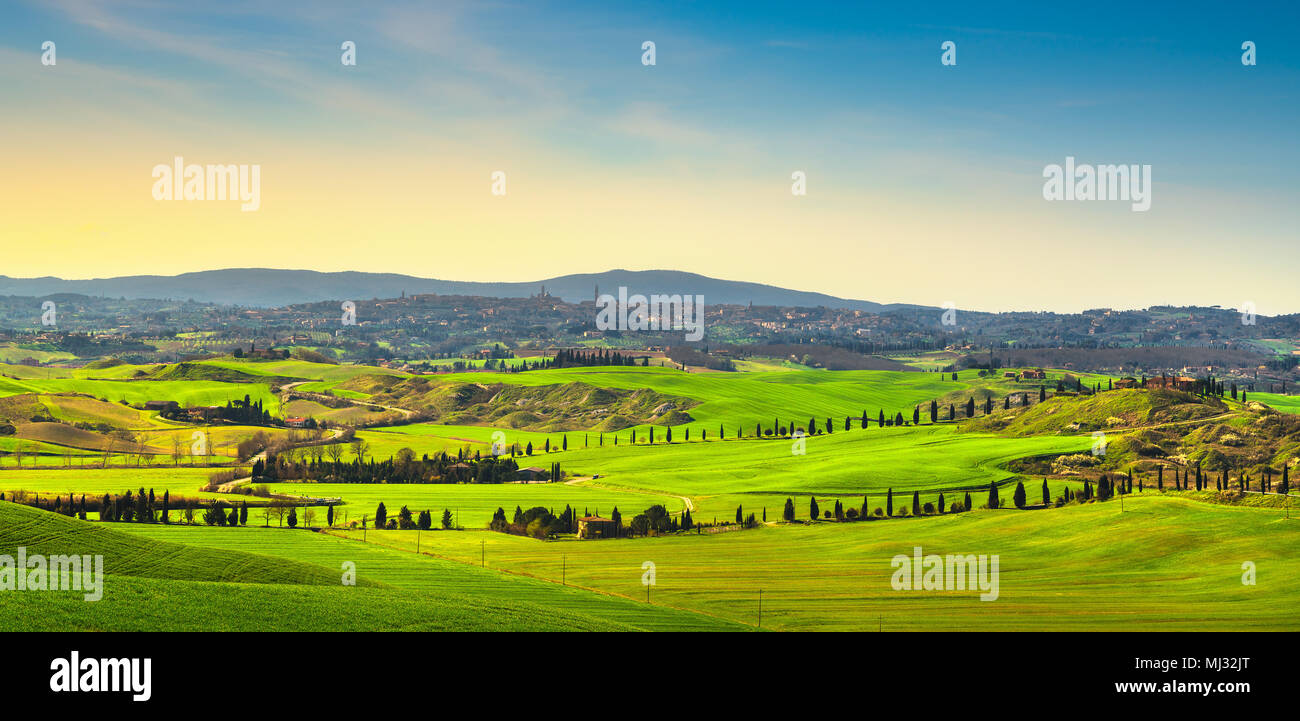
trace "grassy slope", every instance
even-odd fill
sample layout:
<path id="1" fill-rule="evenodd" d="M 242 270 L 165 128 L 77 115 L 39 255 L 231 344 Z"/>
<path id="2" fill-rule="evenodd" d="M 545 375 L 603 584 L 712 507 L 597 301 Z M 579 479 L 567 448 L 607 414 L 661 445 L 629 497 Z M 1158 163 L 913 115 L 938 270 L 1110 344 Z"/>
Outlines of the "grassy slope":
<path id="1" fill-rule="evenodd" d="M 339 576 L 328 569 L 304 563 L 218 549 L 194 547 L 144 538 L 120 532 L 119 526 L 84 522 L 67 517 L 6 502 L 0 502 L 0 553 L 14 555 L 18 546 L 25 546 L 29 554 L 102 554 L 104 558 L 104 573 L 114 575 L 167 579 L 253 583 L 334 585 L 339 583 Z"/>
<path id="2" fill-rule="evenodd" d="M 1117 501 L 1042 511 L 983 511 L 929 518 L 862 523 L 782 526 L 710 536 L 683 535 L 634 540 L 541 542 L 489 532 L 423 535 L 424 548 L 447 557 L 477 562 L 480 538 L 486 536 L 491 565 L 545 578 L 560 578 L 562 553 L 570 583 L 641 598 L 639 568 L 646 559 L 657 563 L 656 602 L 703 611 L 749 623 L 756 622 L 756 591 L 763 589 L 764 627 L 791 630 L 896 630 L 1300 630 L 1294 603 L 1300 592 L 1300 520 L 1283 520 L 1280 511 L 1223 506 L 1151 494 L 1126 498 L 1123 514 Z M 904 592 L 891 589 L 892 557 L 920 545 L 924 553 L 1000 555 L 1000 599 L 982 603 L 973 592 Z M 412 533 L 372 532 L 369 539 L 410 548 L 416 542 Z M 1257 586 L 1241 585 L 1242 562 L 1257 564 Z"/>
<path id="3" fill-rule="evenodd" d="M 943 424 L 936 426 L 857 430 L 807 438 L 805 455 L 792 455 L 790 440 L 734 440 L 614 447 L 608 437 L 605 447 L 580 448 L 582 434 L 569 434 L 571 451 L 518 458 L 519 464 L 547 467 L 551 461 L 560 462 L 569 475 L 601 474 L 600 480 L 577 487 L 546 484 L 485 486 L 428 484 L 280 484 L 277 489 L 313 496 L 339 496 L 350 504 L 350 517 L 372 513 L 379 500 L 394 509 L 405 503 L 415 510 L 459 507 L 463 526 L 483 527 L 496 507 L 543 505 L 561 508 L 566 503 L 581 507 L 638 511 L 654 503 L 663 503 L 672 511 L 682 510 L 682 502 L 669 496 L 688 496 L 695 500 L 697 519 L 729 518 L 737 505 L 768 508 L 774 514 L 786 496 L 851 497 L 882 496 L 889 487 L 899 494 L 923 491 L 923 502 L 933 500 L 938 492 L 971 489 L 976 495 L 992 481 L 1001 482 L 1014 476 L 1000 465 L 1013 458 L 1035 454 L 1086 450 L 1092 442 L 1088 437 L 1001 438 L 956 432 L 957 427 Z M 58 492 L 115 493 L 141 486 L 194 496 L 211 471 L 207 469 L 158 469 L 85 469 L 0 472 L 0 488 Z M 431 451 L 421 436 L 393 434 L 392 447 L 372 448 L 372 454 L 384 459 L 400 445 L 409 445 L 420 453 Z M 490 429 L 442 427 L 456 433 L 487 433 Z"/>
<path id="4" fill-rule="evenodd" d="M 498 574 L 447 562 L 377 548 L 358 553 L 300 553 L 300 548 L 347 545 L 349 551 L 360 545 L 303 531 L 262 531 L 256 544 L 227 543 L 227 539 L 193 545 L 179 542 L 216 530 L 246 538 L 256 530 L 103 525 L 87 523 L 7 503 L 0 503 L 0 553 L 15 554 L 21 545 L 31 554 L 101 554 L 104 558 L 104 599 L 88 604 L 78 592 L 9 592 L 0 605 L 0 630 L 634 630 L 647 627 L 717 629 L 730 624 L 691 613 L 638 606 L 622 600 L 519 578 L 517 584 L 545 589 L 531 594 L 499 592 Z M 387 574 L 398 583 L 387 584 L 374 571 L 382 554 L 419 564 L 410 569 L 413 579 L 422 575 L 455 576 L 456 583 L 401 582 L 400 574 Z M 357 587 L 342 587 L 340 567 L 345 559 L 358 564 Z M 491 579 L 477 588 L 471 579 L 476 576 Z M 562 593 L 567 603 L 549 603 Z M 644 621 L 644 627 L 628 623 L 629 618 Z"/>
<path id="5" fill-rule="evenodd" d="M 734 623 L 700 614 L 664 608 L 548 582 L 495 572 L 491 563 L 488 569 L 318 533 L 255 528 L 231 529 L 150 525 L 131 525 L 128 529 L 131 533 L 155 539 L 167 539 L 194 545 L 231 549 L 306 561 L 329 568 L 339 568 L 343 561 L 355 562 L 358 576 L 391 586 L 431 594 L 462 594 L 477 599 L 535 605 L 555 613 L 577 614 L 609 623 L 647 630 L 736 630 Z M 421 534 L 423 540 L 436 536 L 468 536 L 462 532 L 433 532 Z M 474 548 L 483 534 L 474 534 Z M 411 533 L 412 551 L 416 538 Z"/>
<path id="6" fill-rule="evenodd" d="M 542 456 L 543 461 L 559 460 L 570 473 L 601 473 L 603 484 L 685 495 L 716 493 L 789 493 L 808 492 L 856 494 L 865 492 L 882 493 L 890 486 L 897 490 L 936 490 L 946 488 L 978 488 L 1011 475 L 997 468 L 1004 461 L 1022 456 L 1087 448 L 1091 441 L 1083 437 L 1010 438 L 958 433 L 956 426 L 941 424 L 915 427 L 857 430 L 807 438 L 804 455 L 793 454 L 791 440 L 735 440 L 628 446 L 582 449 Z"/>
<path id="7" fill-rule="evenodd" d="M 170 424 L 158 420 L 156 412 L 147 412 L 116 403 L 109 403 L 83 396 L 45 395 L 40 398 L 52 418 L 69 423 L 105 423 L 117 428 L 134 429 L 147 429 L 165 427 Z"/>
<path id="8" fill-rule="evenodd" d="M 625 626 L 582 615 L 549 610 L 535 604 L 454 594 L 433 595 L 400 589 L 309 586 L 246 585 L 121 577 L 106 578 L 103 600 L 86 604 L 78 593 L 13 593 L 0 606 L 0 629 L 31 631 L 353 631 L 609 631 L 630 630 Z"/>
<path id="9" fill-rule="evenodd" d="M 1248 399 L 1266 404 L 1280 412 L 1296 414 L 1300 414 L 1300 395 L 1285 395 L 1273 393 L 1260 393 L 1248 393 Z"/>
<path id="10" fill-rule="evenodd" d="M 991 415 L 978 418 L 964 427 L 968 430 L 1000 432 L 1007 435 L 1022 436 L 1069 433 L 1076 434 L 1115 428 L 1140 427 L 1202 419 L 1221 415 L 1230 411 L 1229 405 L 1215 399 L 1204 399 L 1178 392 L 1127 389 L 1104 392 L 1093 396 L 1062 396 L 1049 398 L 1044 402 L 1025 409 L 1017 407 L 1007 410 L 998 409 Z"/>
<path id="11" fill-rule="evenodd" d="M 75 466 L 70 469 L 15 470 L 7 467 L 0 473 L 0 490 L 25 490 L 34 492 L 64 494 L 71 492 L 99 497 L 106 493 L 117 495 L 130 489 L 133 493 L 141 487 L 154 489 L 157 496 L 165 490 L 187 497 L 230 497 L 199 493 L 200 489 L 216 469 L 198 468 L 80 468 Z"/>
<path id="12" fill-rule="evenodd" d="M 586 509 L 593 513 L 599 510 L 606 516 L 615 507 L 640 510 L 657 502 L 674 511 L 681 510 L 682 503 L 671 496 L 559 484 L 307 484 L 281 483 L 268 485 L 272 492 L 330 498 L 344 498 L 348 507 L 339 509 L 337 519 L 341 526 L 346 511 L 348 520 L 355 521 L 364 516 L 371 517 L 381 501 L 392 516 L 405 504 L 416 514 L 423 510 L 430 510 L 437 524 L 444 509 L 450 509 L 464 527 L 484 528 L 499 506 L 512 515 L 515 507 L 545 506 L 560 514 L 567 503 L 581 513 Z"/>
<path id="13" fill-rule="evenodd" d="M 82 393 L 111 402 L 126 401 L 133 404 L 140 404 L 152 400 L 175 400 L 183 406 L 225 405 L 229 401 L 239 399 L 248 394 L 252 400 L 261 400 L 266 408 L 273 413 L 278 413 L 278 397 L 271 393 L 267 383 L 229 383 L 208 380 L 140 381 L 118 380 L 94 380 L 78 378 L 63 378 L 20 380 L 0 377 L 0 396 L 28 393 Z"/>

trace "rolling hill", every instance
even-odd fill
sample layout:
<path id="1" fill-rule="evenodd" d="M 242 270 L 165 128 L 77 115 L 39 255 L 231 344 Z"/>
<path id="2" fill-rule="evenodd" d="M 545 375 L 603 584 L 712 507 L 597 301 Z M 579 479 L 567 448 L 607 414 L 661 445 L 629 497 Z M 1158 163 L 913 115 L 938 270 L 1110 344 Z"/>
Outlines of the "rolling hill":
<path id="1" fill-rule="evenodd" d="M 918 307 L 902 304 L 882 304 L 870 301 L 839 298 L 821 293 L 792 290 L 764 284 L 717 279 L 692 273 L 670 270 L 631 271 L 618 269 L 599 273 L 575 274 L 524 282 L 485 282 L 430 279 L 401 274 L 244 268 L 203 271 L 170 276 L 146 275 L 96 279 L 26 278 L 0 277 L 0 295 L 37 296 L 67 294 L 136 299 L 179 299 L 230 305 L 266 307 L 345 299 L 390 298 L 405 294 L 466 295 L 511 298 L 535 296 L 544 285 L 548 293 L 571 302 L 591 300 L 598 285 L 604 292 L 617 293 L 618 286 L 626 286 L 630 293 L 702 294 L 708 304 L 745 304 L 812 307 L 823 306 L 877 312 Z"/>

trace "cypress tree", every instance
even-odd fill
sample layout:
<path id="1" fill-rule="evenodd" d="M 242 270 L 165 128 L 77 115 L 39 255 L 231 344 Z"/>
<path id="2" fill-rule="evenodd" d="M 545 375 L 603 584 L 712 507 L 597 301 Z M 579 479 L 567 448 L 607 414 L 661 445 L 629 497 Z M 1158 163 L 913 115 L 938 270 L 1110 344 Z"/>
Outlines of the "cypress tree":
<path id="1" fill-rule="evenodd" d="M 914 516 L 921 516 L 921 508 L 919 500 L 919 491 L 914 491 L 914 494 L 912 502 L 912 512 Z"/>
<path id="2" fill-rule="evenodd" d="M 1042 493 L 1043 502 L 1044 506 L 1050 506 L 1051 502 L 1049 489 L 1047 479 L 1043 478 Z"/>
<path id="3" fill-rule="evenodd" d="M 810 515 L 811 519 L 815 520 L 819 518 L 819 507 L 814 496 L 810 500 Z"/>
<path id="4" fill-rule="evenodd" d="M 1023 482 L 1018 482 L 1017 486 L 1013 494 L 1013 502 L 1018 509 L 1023 509 L 1026 504 L 1026 493 Z"/>
<path id="5" fill-rule="evenodd" d="M 1000 504 L 998 492 L 995 482 L 991 482 L 990 485 L 988 497 L 988 504 L 989 508 L 994 509 L 998 508 Z"/>
<path id="6" fill-rule="evenodd" d="M 893 516 L 892 488 L 887 489 L 886 514 L 888 516 Z"/>
<path id="7" fill-rule="evenodd" d="M 783 519 L 787 522 L 793 522 L 795 519 L 795 507 L 792 498 L 787 498 L 785 504 L 783 512 Z"/>

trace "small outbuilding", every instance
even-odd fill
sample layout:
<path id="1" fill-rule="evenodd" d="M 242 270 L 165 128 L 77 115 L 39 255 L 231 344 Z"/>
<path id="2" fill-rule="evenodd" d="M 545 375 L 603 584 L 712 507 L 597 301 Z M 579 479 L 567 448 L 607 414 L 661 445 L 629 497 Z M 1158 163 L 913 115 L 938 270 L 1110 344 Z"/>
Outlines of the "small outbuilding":
<path id="1" fill-rule="evenodd" d="M 584 539 L 597 538 L 611 538 L 617 536 L 617 526 L 613 520 L 594 516 L 578 518 L 578 538 Z"/>
<path id="2" fill-rule="evenodd" d="M 526 467 L 518 470 L 519 479 L 525 482 L 533 482 L 539 479 L 539 478 L 546 470 L 539 467 Z"/>

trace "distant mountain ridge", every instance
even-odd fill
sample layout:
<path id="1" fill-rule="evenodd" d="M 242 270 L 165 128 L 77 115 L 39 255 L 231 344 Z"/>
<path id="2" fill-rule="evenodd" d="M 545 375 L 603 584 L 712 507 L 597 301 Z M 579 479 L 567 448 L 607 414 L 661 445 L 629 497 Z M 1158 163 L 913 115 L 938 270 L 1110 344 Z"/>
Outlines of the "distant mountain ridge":
<path id="1" fill-rule="evenodd" d="M 428 293 L 509 298 L 535 296 L 542 290 L 571 303 L 593 299 L 596 288 L 616 296 L 621 285 L 630 293 L 702 294 L 706 304 L 743 304 L 839 308 L 883 313 L 916 306 L 840 298 L 822 293 L 793 290 L 764 284 L 718 279 L 692 273 L 670 270 L 631 271 L 619 269 L 598 273 L 574 274 L 526 282 L 483 282 L 430 279 L 400 274 L 245 268 L 193 272 L 171 276 L 145 275 L 83 280 L 67 280 L 53 277 L 27 278 L 0 277 L 0 295 L 39 297 L 65 293 L 112 298 L 186 300 L 251 307 L 269 307 L 333 300 L 365 300 Z"/>

